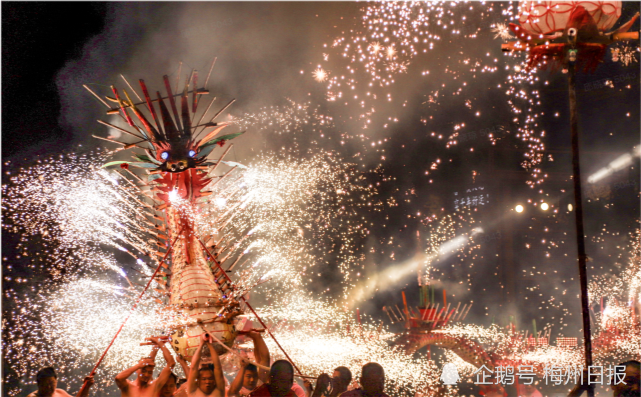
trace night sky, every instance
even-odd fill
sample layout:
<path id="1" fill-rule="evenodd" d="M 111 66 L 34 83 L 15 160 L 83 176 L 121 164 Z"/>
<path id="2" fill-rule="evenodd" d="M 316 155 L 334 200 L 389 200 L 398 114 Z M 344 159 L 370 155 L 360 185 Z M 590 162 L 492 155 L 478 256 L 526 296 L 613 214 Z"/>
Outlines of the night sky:
<path id="1" fill-rule="evenodd" d="M 358 87 L 336 101 L 328 101 L 327 83 L 316 82 L 311 73 L 320 66 L 334 75 L 351 75 L 339 48 L 330 46 L 337 37 L 351 37 L 361 26 L 361 3 L 2 3 L 2 135 L 3 185 L 20 169 L 32 166 L 37 159 L 68 152 L 88 153 L 103 145 L 90 134 L 106 136 L 106 128 L 94 122 L 103 117 L 103 106 L 81 87 L 84 83 L 106 94 L 109 84 L 122 84 L 119 74 L 160 86 L 162 74 L 174 76 L 181 61 L 184 69 L 206 70 L 213 57 L 218 57 L 209 89 L 224 101 L 238 99 L 228 113 L 236 116 L 260 112 L 260 108 L 307 102 L 316 112 L 333 118 L 333 126 L 303 125 L 297 132 L 283 132 L 277 127 L 250 130 L 236 142 L 232 160 L 248 162 L 262 151 L 286 152 L 303 157 L 315 152 L 331 150 L 358 169 L 377 190 L 375 201 L 383 202 L 382 211 L 358 210 L 369 221 L 370 234 L 358 242 L 365 277 L 400 264 L 427 248 L 432 215 L 455 214 L 455 200 L 465 196 L 488 195 L 470 213 L 483 232 L 474 237 L 479 246 L 460 258 L 454 255 L 435 261 L 432 277 L 439 292 L 445 289 L 453 303 L 475 301 L 466 322 L 487 325 L 514 321 L 519 329 L 529 329 L 535 319 L 540 329 L 552 324 L 554 336 L 581 336 L 581 325 L 573 212 L 566 210 L 573 201 L 572 191 L 567 74 L 538 70 L 538 131 L 544 130 L 544 160 L 539 166 L 547 180 L 533 189 L 526 184 L 531 175 L 521 166 L 528 144 L 516 137 L 522 118 L 513 114 L 504 83 L 520 60 L 501 54 L 501 39 L 495 39 L 488 25 L 506 21 L 499 11 L 489 11 L 481 17 L 481 5 L 469 12 L 460 36 L 478 32 L 473 40 L 444 35 L 429 52 L 408 59 L 407 72 L 396 74 L 390 87 L 367 87 L 364 70 L 357 70 Z M 611 60 L 610 51 L 595 73 L 577 75 L 583 181 L 618 157 L 631 152 L 640 145 L 639 62 L 626 65 Z M 639 158 L 635 156 L 631 164 L 594 184 L 583 182 L 589 275 L 616 273 L 622 248 L 639 225 Z M 48 278 L 46 263 L 38 263 L 38 275 L 15 247 L 19 239 L 3 228 L 3 288 L 24 291 Z M 367 299 L 350 307 L 378 320 L 390 321 L 381 309 L 385 305 L 402 304 L 401 290 L 418 306 L 417 272 L 411 270 L 395 283 L 378 285 Z M 318 265 L 321 276 L 307 288 L 315 294 L 329 288 L 328 296 L 338 292 L 335 255 L 328 253 L 328 263 Z M 495 59 L 496 72 L 473 72 L 465 60 Z M 639 8 L 639 3 L 625 2 L 620 21 L 627 21 Z M 461 135 L 467 138 L 447 149 L 446 138 L 462 124 Z M 543 200 L 558 209 L 557 215 L 528 203 Z M 613 87 L 586 88 L 605 79 L 613 81 Z M 14 303 L 3 296 L 3 310 L 6 315 Z M 28 278 L 27 286 L 6 279 Z M 521 214 L 512 211 L 518 203 L 527 209 Z M 498 140 L 493 145 L 486 136 L 491 131 Z M 314 250 L 329 246 L 330 242 L 318 242 Z M 35 240 L 29 250 L 39 249 Z"/>

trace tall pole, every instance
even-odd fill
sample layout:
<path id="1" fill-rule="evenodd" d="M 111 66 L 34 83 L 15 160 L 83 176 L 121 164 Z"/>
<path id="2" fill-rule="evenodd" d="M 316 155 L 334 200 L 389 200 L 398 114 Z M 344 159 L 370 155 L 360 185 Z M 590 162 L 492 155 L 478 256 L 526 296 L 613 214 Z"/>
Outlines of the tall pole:
<path id="1" fill-rule="evenodd" d="M 570 124 L 571 130 L 572 161 L 573 171 L 573 181 L 575 204 L 576 235 L 578 251 L 578 259 L 580 286 L 580 294 L 582 311 L 585 357 L 585 362 L 586 368 L 589 368 L 592 364 L 591 332 L 589 311 L 587 277 L 587 258 L 585 250 L 583 214 L 581 183 L 579 146 L 578 127 L 578 121 L 575 82 L 576 74 L 574 61 L 568 65 L 569 79 Z M 587 390 L 589 397 L 594 397 L 594 389 L 591 385 Z"/>

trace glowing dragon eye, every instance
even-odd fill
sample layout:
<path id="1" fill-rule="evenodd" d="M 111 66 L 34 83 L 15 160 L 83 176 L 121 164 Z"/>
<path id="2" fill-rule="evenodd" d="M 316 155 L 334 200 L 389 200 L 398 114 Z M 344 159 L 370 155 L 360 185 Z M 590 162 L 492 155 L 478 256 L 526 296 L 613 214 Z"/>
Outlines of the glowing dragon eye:
<path id="1" fill-rule="evenodd" d="M 188 154 L 189 156 L 190 157 L 194 157 L 196 153 L 194 150 L 190 150 Z"/>
<path id="2" fill-rule="evenodd" d="M 169 156 L 169 152 L 163 152 L 161 153 L 161 157 L 163 160 L 167 160 Z"/>

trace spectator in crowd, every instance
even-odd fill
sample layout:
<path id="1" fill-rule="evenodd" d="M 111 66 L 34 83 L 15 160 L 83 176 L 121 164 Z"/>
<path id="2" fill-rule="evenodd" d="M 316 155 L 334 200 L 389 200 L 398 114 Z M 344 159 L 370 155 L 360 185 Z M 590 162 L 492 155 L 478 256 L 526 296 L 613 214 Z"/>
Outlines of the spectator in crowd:
<path id="1" fill-rule="evenodd" d="M 641 392 L 640 361 L 632 360 L 618 365 L 625 366 L 625 376 L 622 382 L 615 385 L 613 381 L 611 385 L 613 392 L 613 397 L 641 397 Z"/>
<path id="2" fill-rule="evenodd" d="M 249 397 L 297 397 L 292 388 L 294 381 L 294 370 L 292 364 L 284 360 L 277 360 L 270 368 L 268 383 L 264 384 L 253 391 L 249 395 Z"/>
<path id="3" fill-rule="evenodd" d="M 341 366 L 336 368 L 335 368 L 331 378 L 325 374 L 321 374 L 317 379 L 317 383 L 316 387 L 322 389 L 317 391 L 317 393 L 313 394 L 314 388 L 308 380 L 304 380 L 304 384 L 307 392 L 307 397 L 311 396 L 315 397 L 324 393 L 328 390 L 331 384 L 331 392 L 328 397 L 336 397 L 345 392 L 346 392 L 352 380 L 352 375 L 350 370 L 347 367 Z"/>
<path id="4" fill-rule="evenodd" d="M 327 373 L 321 373 L 316 379 L 316 383 L 315 388 L 306 378 L 304 381 L 305 388 L 309 397 L 328 397 L 334 394 L 333 385 L 333 380 Z"/>
<path id="5" fill-rule="evenodd" d="M 385 377 L 384 370 L 380 364 L 371 362 L 364 365 L 362 369 L 362 374 L 360 378 L 360 383 L 361 387 L 350 391 L 345 392 L 340 395 L 342 397 L 389 397 L 384 393 Z"/>
<path id="6" fill-rule="evenodd" d="M 352 374 L 348 367 L 340 366 L 335 368 L 332 376 L 333 390 L 330 397 L 336 397 L 342 393 L 346 392 L 352 380 Z"/>
<path id="7" fill-rule="evenodd" d="M 295 381 L 294 381 L 291 389 L 297 397 L 309 397 L 309 393 Z"/>

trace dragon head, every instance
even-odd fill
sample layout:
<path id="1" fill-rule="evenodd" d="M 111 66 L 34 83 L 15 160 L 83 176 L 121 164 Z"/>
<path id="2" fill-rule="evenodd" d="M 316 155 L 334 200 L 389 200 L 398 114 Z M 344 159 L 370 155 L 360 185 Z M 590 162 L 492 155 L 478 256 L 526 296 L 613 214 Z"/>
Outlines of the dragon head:
<path id="1" fill-rule="evenodd" d="M 213 122 L 234 100 L 231 101 L 214 115 L 210 121 L 199 125 L 192 125 L 198 104 L 198 97 L 209 92 L 205 89 L 196 89 L 197 72 L 193 71 L 191 77 L 187 79 L 184 89 L 177 102 L 170 85 L 168 76 L 163 76 L 167 93 L 167 97 L 162 97 L 161 93 L 157 91 L 156 99 L 152 100 L 143 79 L 139 81 L 145 98 L 144 102 L 134 103 L 127 92 L 123 90 L 125 98 L 121 98 L 116 88 L 112 86 L 115 98 L 107 97 L 110 101 L 118 103 L 119 107 L 108 110 L 108 114 L 121 114 L 123 118 L 135 131 L 127 131 L 104 122 L 102 123 L 125 132 L 129 135 L 137 137 L 140 141 L 127 144 L 123 142 L 113 141 L 122 144 L 124 149 L 134 147 L 143 148 L 147 155 L 134 154 L 135 161 L 115 161 L 105 164 L 104 167 L 119 164 L 123 167 L 131 166 L 148 169 L 152 174 L 165 173 L 181 173 L 199 166 L 212 165 L 206 162 L 207 157 L 216 146 L 223 146 L 226 141 L 241 135 L 245 131 L 219 136 L 220 131 L 229 124 Z M 137 120 L 135 124 L 129 112 L 132 112 Z M 170 102 L 171 114 L 165 102 Z M 202 113 L 201 120 L 206 115 Z M 191 105 L 189 99 L 191 93 Z M 190 81 L 192 88 L 190 92 Z"/>
<path id="2" fill-rule="evenodd" d="M 193 168 L 205 162 L 206 156 L 197 156 L 197 152 L 198 148 L 189 141 L 185 143 L 172 144 L 168 142 L 161 142 L 155 143 L 156 160 L 162 163 L 158 168 L 160 170 L 164 172 L 182 172 L 188 169 Z"/>

